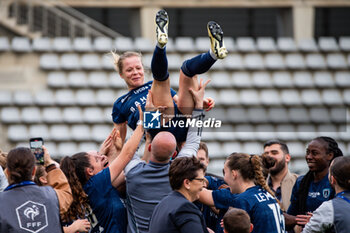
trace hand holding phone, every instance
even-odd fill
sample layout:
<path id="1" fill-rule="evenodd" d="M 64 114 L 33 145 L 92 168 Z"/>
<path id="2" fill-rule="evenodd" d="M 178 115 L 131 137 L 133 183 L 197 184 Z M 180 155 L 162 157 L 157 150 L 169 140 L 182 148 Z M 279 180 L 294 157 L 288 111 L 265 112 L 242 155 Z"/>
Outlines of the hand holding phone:
<path id="1" fill-rule="evenodd" d="M 44 152 L 42 147 L 44 143 L 43 139 L 39 137 L 40 138 L 31 138 L 29 141 L 30 147 L 38 163 L 43 165 L 44 163 Z"/>

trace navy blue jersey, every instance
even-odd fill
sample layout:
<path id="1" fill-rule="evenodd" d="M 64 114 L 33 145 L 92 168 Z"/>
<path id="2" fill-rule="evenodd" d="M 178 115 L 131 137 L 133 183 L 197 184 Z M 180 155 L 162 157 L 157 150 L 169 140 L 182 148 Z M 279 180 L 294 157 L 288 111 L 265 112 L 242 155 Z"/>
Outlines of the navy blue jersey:
<path id="1" fill-rule="evenodd" d="M 237 208 L 243 209 L 250 215 L 251 221 L 254 226 L 252 233 L 280 233 L 285 232 L 285 227 L 283 214 L 278 203 L 275 198 L 260 186 L 255 186 L 247 189 L 245 192 L 238 194 L 230 194 L 226 191 L 220 190 L 213 191 L 212 195 L 216 208 L 222 209 L 226 209 L 231 206 Z"/>
<path id="2" fill-rule="evenodd" d="M 318 208 L 322 203 L 329 200 L 334 197 L 334 190 L 331 186 L 328 179 L 328 173 L 323 179 L 317 182 L 312 182 L 310 183 L 308 196 L 306 202 L 306 211 L 308 212 L 312 212 Z M 291 204 L 289 208 L 288 209 L 287 213 L 294 216 L 302 213 L 299 213 L 297 204 L 298 200 L 297 192 L 298 192 L 300 185 L 301 182 L 304 176 L 299 176 L 293 188 L 291 198 Z"/>
<path id="3" fill-rule="evenodd" d="M 111 183 L 110 171 L 109 168 L 106 168 L 90 178 L 83 188 L 88 196 L 90 205 L 92 209 L 93 213 L 97 219 L 92 225 L 92 232 L 102 232 L 125 233 L 127 230 L 127 214 L 124 205 L 120 199 L 119 193 L 116 188 L 113 187 Z"/>
<path id="4" fill-rule="evenodd" d="M 151 88 L 153 81 L 149 81 L 141 86 L 134 89 L 130 91 L 126 94 L 118 98 L 115 102 L 113 106 L 112 114 L 113 122 L 118 124 L 127 121 L 130 128 L 134 129 L 136 128 L 136 124 L 139 119 L 139 115 L 137 107 L 139 104 L 144 112 L 145 108 L 148 92 Z M 176 95 L 176 93 L 172 88 L 171 93 L 172 96 Z"/>

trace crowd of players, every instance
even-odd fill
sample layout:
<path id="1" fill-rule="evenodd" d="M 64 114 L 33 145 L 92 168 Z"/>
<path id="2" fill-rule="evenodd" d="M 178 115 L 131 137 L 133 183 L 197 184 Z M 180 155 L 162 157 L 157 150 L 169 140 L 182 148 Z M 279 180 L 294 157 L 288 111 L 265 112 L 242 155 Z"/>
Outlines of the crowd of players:
<path id="1" fill-rule="evenodd" d="M 164 121 L 177 121 L 187 117 L 203 121 L 205 110 L 211 110 L 216 103 L 212 98 L 204 98 L 205 89 L 209 81 L 198 81 L 197 76 L 209 70 L 216 60 L 226 58 L 227 51 L 224 45 L 222 28 L 215 22 L 211 21 L 207 25 L 211 46 L 210 51 L 186 60 L 181 67 L 178 94 L 171 90 L 166 55 L 167 34 L 169 19 L 166 11 L 162 10 L 156 14 L 157 43 L 152 60 L 151 68 L 154 81 L 144 83 L 144 70 L 139 53 L 127 52 L 121 55 L 112 52 L 116 68 L 128 87 L 128 93 L 118 98 L 113 107 L 112 115 L 115 126 L 98 151 L 82 152 L 63 158 L 59 164 L 50 157 L 48 150 L 44 147 L 44 165 L 37 165 L 31 149 L 20 147 L 10 150 L 8 154 L 2 153 L 0 171 L 0 232 L 107 232 L 112 233 L 217 232 L 259 232 L 263 233 L 300 232 L 350 232 L 350 157 L 344 157 L 335 140 L 325 136 L 312 139 L 307 146 L 305 158 L 310 171 L 300 176 L 289 171 L 288 164 L 291 158 L 287 145 L 279 140 L 270 140 L 265 143 L 261 155 L 234 152 L 228 156 L 223 166 L 223 178 L 206 172 L 209 161 L 209 152 L 205 143 L 201 142 L 202 129 L 196 124 L 188 128 L 176 126 L 144 131 L 143 111 L 160 111 Z M 127 125 L 135 131 L 125 143 Z M 145 140 L 145 152 L 138 151 L 139 143 Z"/>

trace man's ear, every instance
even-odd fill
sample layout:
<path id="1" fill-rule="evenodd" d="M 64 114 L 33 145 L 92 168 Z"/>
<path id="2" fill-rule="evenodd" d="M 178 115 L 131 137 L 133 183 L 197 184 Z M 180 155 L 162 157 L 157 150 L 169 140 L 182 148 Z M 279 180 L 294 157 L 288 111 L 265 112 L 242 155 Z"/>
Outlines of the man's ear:
<path id="1" fill-rule="evenodd" d="M 184 187 L 188 190 L 190 189 L 190 182 L 192 182 L 188 179 L 184 179 L 183 183 Z"/>
<path id="2" fill-rule="evenodd" d="M 250 224 L 250 232 L 252 232 L 254 227 L 254 226 L 251 222 Z"/>
<path id="3" fill-rule="evenodd" d="M 42 177 L 39 177 L 40 182 L 44 185 L 46 185 L 48 183 L 47 178 L 43 177 L 45 176 L 40 176 Z"/>
<path id="4" fill-rule="evenodd" d="M 337 182 L 333 175 L 331 175 L 330 178 L 330 182 L 332 186 L 336 185 L 337 183 Z"/>
<path id="5" fill-rule="evenodd" d="M 151 152 L 151 144 L 149 144 L 148 149 L 149 152 Z"/>
<path id="6" fill-rule="evenodd" d="M 286 154 L 285 157 L 285 161 L 288 162 L 292 159 L 291 158 L 290 154 Z"/>

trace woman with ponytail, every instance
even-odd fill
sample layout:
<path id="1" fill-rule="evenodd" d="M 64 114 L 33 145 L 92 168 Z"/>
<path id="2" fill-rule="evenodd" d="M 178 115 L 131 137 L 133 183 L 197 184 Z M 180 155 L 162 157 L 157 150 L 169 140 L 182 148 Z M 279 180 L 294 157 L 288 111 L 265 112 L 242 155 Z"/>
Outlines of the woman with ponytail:
<path id="1" fill-rule="evenodd" d="M 339 148 L 337 143 L 333 138 L 327 137 L 316 137 L 308 144 L 305 157 L 309 170 L 306 175 L 298 177 L 292 191 L 291 204 L 285 216 L 286 220 L 286 225 L 289 229 L 299 224 L 295 231 L 300 232 L 299 226 L 303 227 L 306 224 L 310 217 L 312 212 L 318 208 L 324 201 L 328 201 L 334 197 L 334 191 L 328 179 L 328 172 L 330 164 L 334 158 L 343 156 L 342 152 Z"/>
<path id="2" fill-rule="evenodd" d="M 262 172 L 262 164 L 260 156 L 256 155 L 251 155 L 243 153 L 232 153 L 227 159 L 224 166 L 224 179 L 230 188 L 231 194 L 226 192 L 226 190 L 216 190 L 214 191 L 203 189 L 200 195 L 200 201 L 205 204 L 210 206 L 214 206 L 219 209 L 227 209 L 231 206 L 232 207 L 243 209 L 248 213 L 254 226 L 252 233 L 262 232 L 277 233 L 285 232 L 284 218 L 277 199 L 275 198 L 273 193 L 267 185 Z"/>
<path id="3" fill-rule="evenodd" d="M 320 207 L 316 209 L 311 218 L 303 230 L 303 233 L 320 232 L 327 232 L 346 233 L 350 232 L 350 187 L 350 157 L 338 157 L 333 160 L 330 167 L 329 172 L 329 180 L 331 184 L 334 188 L 336 194 L 334 199 L 327 201 L 322 203 Z"/>

